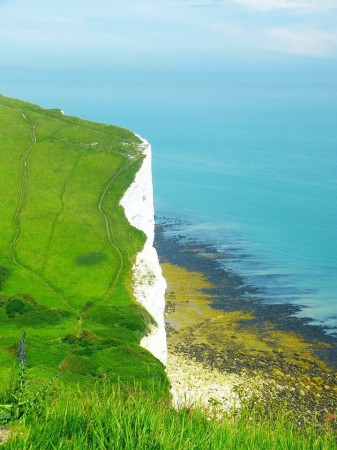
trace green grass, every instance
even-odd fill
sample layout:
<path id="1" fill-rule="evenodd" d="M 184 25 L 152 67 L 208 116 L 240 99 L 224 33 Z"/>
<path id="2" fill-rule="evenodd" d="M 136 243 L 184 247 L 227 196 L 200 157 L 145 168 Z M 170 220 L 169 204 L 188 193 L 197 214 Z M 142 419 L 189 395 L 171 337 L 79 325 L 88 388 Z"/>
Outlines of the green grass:
<path id="1" fill-rule="evenodd" d="M 6 379 L 16 357 L 16 349 L 24 330 L 27 334 L 27 346 L 29 353 L 29 370 L 36 378 L 48 378 L 59 369 L 63 370 L 62 380 L 73 385 L 92 382 L 98 377 L 126 381 L 136 379 L 146 384 L 156 379 L 166 380 L 163 366 L 151 355 L 138 345 L 152 319 L 133 298 L 131 269 L 137 252 L 141 250 L 145 240 L 144 234 L 130 226 L 119 203 L 123 194 L 133 180 L 143 158 L 138 146 L 141 141 L 131 132 L 121 128 L 87 121 L 62 115 L 59 110 L 47 110 L 25 102 L 0 96 L 0 199 L 1 209 L 0 232 L 0 380 Z"/>
<path id="2" fill-rule="evenodd" d="M 148 390 L 146 392 L 140 388 L 125 388 L 122 384 L 113 388 L 101 382 L 90 392 L 71 393 L 61 392 L 42 409 L 39 415 L 28 415 L 22 423 L 12 429 L 12 440 L 2 447 L 8 449 L 62 449 L 163 450 L 288 450 L 331 450 L 337 448 L 336 433 L 329 424 L 321 427 L 314 423 L 307 425 L 296 425 L 296 418 L 284 410 L 278 410 L 271 416 L 260 410 L 253 410 L 245 406 L 239 414 L 231 412 L 222 421 L 206 418 L 202 411 L 186 409 L 176 411 L 169 404 L 167 400 L 159 399 Z"/>
<path id="3" fill-rule="evenodd" d="M 245 405 L 242 410 L 229 413 L 222 421 L 208 418 L 199 410 L 173 410 L 168 394 L 168 384 L 163 365 L 139 345 L 153 318 L 133 299 L 131 267 L 145 240 L 144 234 L 129 225 L 119 201 L 142 163 L 142 155 L 138 147 L 139 139 L 128 130 L 63 116 L 59 110 L 46 110 L 28 103 L 0 96 L 0 201 L 1 207 L 0 238 L 0 379 L 3 386 L 8 386 L 23 332 L 27 333 L 26 347 L 28 363 L 20 377 L 26 380 L 19 399 L 2 388 L 0 394 L 0 405 L 11 401 L 18 406 L 21 398 L 33 402 L 35 393 L 60 370 L 62 375 L 54 382 L 52 395 L 34 409 L 30 409 L 19 419 L 14 415 L 8 425 L 13 437 L 2 447 L 9 449 L 45 449 L 214 450 L 236 449 L 249 450 L 309 449 L 328 450 L 337 448 L 334 424 L 298 424 L 298 418 L 279 407 L 270 412 Z"/>

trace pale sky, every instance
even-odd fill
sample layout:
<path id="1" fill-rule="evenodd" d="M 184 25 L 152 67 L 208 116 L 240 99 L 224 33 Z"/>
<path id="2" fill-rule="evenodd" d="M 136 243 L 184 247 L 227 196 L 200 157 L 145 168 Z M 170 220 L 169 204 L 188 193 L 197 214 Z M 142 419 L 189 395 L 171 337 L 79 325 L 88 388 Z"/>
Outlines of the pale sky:
<path id="1" fill-rule="evenodd" d="M 265 61 L 288 57 L 313 58 L 324 60 L 337 60 L 337 0 L 117 0 L 0 0 L 0 53 L 3 67 L 110 67 L 191 67 L 224 66 L 235 61 Z"/>

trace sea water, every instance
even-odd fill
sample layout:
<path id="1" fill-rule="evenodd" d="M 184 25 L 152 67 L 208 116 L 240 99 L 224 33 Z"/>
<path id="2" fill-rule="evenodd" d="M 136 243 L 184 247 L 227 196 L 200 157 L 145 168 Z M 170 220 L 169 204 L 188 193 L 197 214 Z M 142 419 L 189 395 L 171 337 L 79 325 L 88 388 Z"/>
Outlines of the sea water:
<path id="1" fill-rule="evenodd" d="M 47 107 L 59 107 L 69 114 L 123 126 L 132 129 L 151 142 L 153 149 L 153 167 L 156 215 L 184 219 L 178 232 L 208 241 L 230 255 L 225 261 L 226 267 L 244 276 L 246 282 L 258 286 L 263 301 L 275 303 L 285 302 L 303 305 L 301 313 L 333 334 L 337 329 L 337 87 L 332 71 L 299 71 L 295 73 L 229 71 L 190 73 L 116 73 L 110 72 L 54 73 L 52 78 L 40 72 L 38 78 L 29 73 L 17 80 L 10 76 L 3 82 L 3 93 L 35 102 Z"/>

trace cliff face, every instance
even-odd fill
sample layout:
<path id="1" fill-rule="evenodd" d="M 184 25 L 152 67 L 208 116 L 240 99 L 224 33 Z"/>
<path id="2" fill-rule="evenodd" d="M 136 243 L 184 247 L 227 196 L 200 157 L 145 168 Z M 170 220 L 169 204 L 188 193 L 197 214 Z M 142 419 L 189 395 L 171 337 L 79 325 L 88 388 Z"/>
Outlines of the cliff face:
<path id="1" fill-rule="evenodd" d="M 145 157 L 143 163 L 134 180 L 122 198 L 120 203 L 124 208 L 126 216 L 131 225 L 143 231 L 147 237 L 143 250 L 138 254 L 133 268 L 134 284 L 134 291 L 136 299 L 143 305 L 156 321 L 157 326 L 153 326 L 151 332 L 141 340 L 141 345 L 148 350 L 157 358 L 166 365 L 167 355 L 167 348 L 164 318 L 166 282 L 163 277 L 156 250 L 153 246 L 154 238 L 154 211 L 153 198 L 152 167 L 151 163 L 152 157 L 151 145 L 143 139 L 141 147 Z"/>

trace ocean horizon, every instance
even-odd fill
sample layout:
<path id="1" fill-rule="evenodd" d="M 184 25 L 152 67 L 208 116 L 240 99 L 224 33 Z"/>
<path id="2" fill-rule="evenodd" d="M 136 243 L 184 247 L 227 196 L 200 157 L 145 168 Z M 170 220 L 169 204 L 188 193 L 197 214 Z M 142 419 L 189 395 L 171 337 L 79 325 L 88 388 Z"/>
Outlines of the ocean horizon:
<path id="1" fill-rule="evenodd" d="M 225 71 L 186 73 L 177 71 L 173 73 L 140 72 L 136 73 L 92 73 L 54 74 L 50 79 L 44 74 L 37 78 L 33 71 L 15 80 L 10 72 L 3 74 L 2 93 L 53 108 L 58 107 L 66 114 L 127 127 L 152 143 L 155 208 L 156 215 L 182 219 L 176 233 L 213 243 L 220 252 L 229 255 L 225 263 L 227 268 L 243 276 L 248 283 L 258 287 L 262 301 L 273 303 L 288 303 L 303 306 L 300 315 L 311 318 L 313 324 L 321 325 L 328 333 L 337 334 L 337 212 L 337 88 L 333 70 L 309 71 L 303 68 L 296 71 L 237 72 Z"/>

